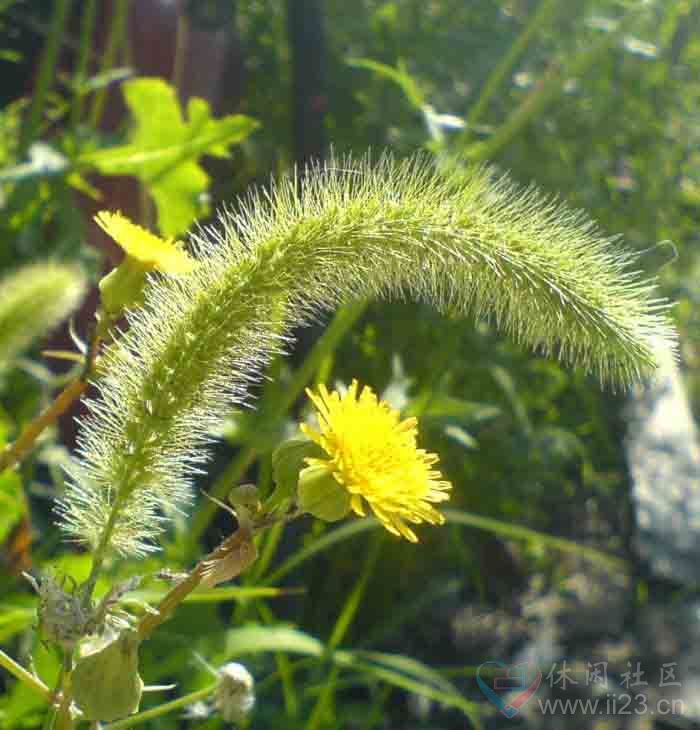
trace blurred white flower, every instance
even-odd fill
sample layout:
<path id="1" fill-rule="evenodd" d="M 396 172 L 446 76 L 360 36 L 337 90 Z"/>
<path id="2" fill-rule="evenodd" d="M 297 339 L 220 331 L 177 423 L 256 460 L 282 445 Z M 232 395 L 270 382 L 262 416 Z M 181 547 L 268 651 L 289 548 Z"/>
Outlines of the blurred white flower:
<path id="1" fill-rule="evenodd" d="M 231 723 L 240 723 L 244 721 L 255 705 L 254 680 L 247 668 L 239 663 L 231 662 L 221 667 L 219 671 L 219 684 L 216 691 L 214 704 L 216 708 L 221 714 L 224 720 Z"/>

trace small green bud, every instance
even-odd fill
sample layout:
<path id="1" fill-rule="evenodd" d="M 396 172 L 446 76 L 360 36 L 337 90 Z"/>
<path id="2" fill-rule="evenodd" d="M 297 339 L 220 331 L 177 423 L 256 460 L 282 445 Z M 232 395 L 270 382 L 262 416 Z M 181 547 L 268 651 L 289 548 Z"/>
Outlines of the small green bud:
<path id="1" fill-rule="evenodd" d="M 138 709 L 144 685 L 138 671 L 138 653 L 139 641 L 136 631 L 130 629 L 123 632 L 119 637 L 102 648 L 79 659 L 72 675 L 72 685 L 75 702 L 83 713 L 85 720 L 111 722 L 135 713 Z"/>
<path id="2" fill-rule="evenodd" d="M 144 290 L 146 283 L 148 269 L 127 255 L 118 266 L 102 278 L 99 283 L 102 310 L 111 319 L 118 317 L 125 309 L 137 307 L 142 303 Z"/>
<path id="3" fill-rule="evenodd" d="M 245 509 L 249 514 L 254 515 L 260 510 L 261 506 L 258 488 L 253 484 L 244 484 L 231 489 L 228 496 L 228 501 L 235 510 Z"/>
<path id="4" fill-rule="evenodd" d="M 331 522 L 337 521 L 347 516 L 350 510 L 350 493 L 336 481 L 327 467 L 322 465 L 312 465 L 303 469 L 299 475 L 298 486 L 298 502 L 301 509 L 324 521 Z"/>
<path id="5" fill-rule="evenodd" d="M 323 451 L 318 445 L 306 438 L 294 438 L 284 442 L 274 451 L 272 456 L 273 476 L 276 484 L 276 488 L 267 507 L 272 508 L 276 507 L 286 500 L 291 499 L 296 495 L 300 473 L 306 466 L 306 458 L 319 458 L 323 456 Z"/>

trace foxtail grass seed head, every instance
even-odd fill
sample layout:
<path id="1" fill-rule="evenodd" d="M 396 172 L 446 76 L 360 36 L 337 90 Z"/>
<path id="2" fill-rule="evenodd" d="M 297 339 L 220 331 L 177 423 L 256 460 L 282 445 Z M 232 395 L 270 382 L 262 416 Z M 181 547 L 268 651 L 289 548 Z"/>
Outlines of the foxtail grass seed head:
<path id="1" fill-rule="evenodd" d="M 236 212 L 224 212 L 217 227 L 198 231 L 191 241 L 197 264 L 185 277 L 152 277 L 146 288 L 144 305 L 129 314 L 129 328 L 101 357 L 100 398 L 87 402 L 90 413 L 81 425 L 78 460 L 70 469 L 70 484 L 58 509 L 66 534 L 89 545 L 108 544 L 123 554 L 143 554 L 151 550 L 172 511 L 190 497 L 189 480 L 207 456 L 203 447 L 232 407 L 245 402 L 248 386 L 259 378 L 271 356 L 288 348 L 290 330 L 344 301 L 360 297 L 416 297 L 446 311 L 485 316 L 520 343 L 595 373 L 603 381 L 621 387 L 653 372 L 657 362 L 654 341 L 673 349 L 675 338 L 664 301 L 654 298 L 653 283 L 630 269 L 635 257 L 621 250 L 619 240 L 605 237 L 588 218 L 530 189 L 523 191 L 485 169 L 439 172 L 423 158 L 397 162 L 387 156 L 375 164 L 339 159 L 308 170 L 302 181 L 293 177 L 246 198 Z M 401 533 L 401 525 L 384 512 L 387 522 Z M 421 516 L 435 518 L 431 510 L 420 511 Z"/>
<path id="2" fill-rule="evenodd" d="M 78 306 L 86 290 L 86 279 L 81 270 L 76 267 L 58 263 L 46 262 L 28 265 L 4 277 L 0 282 L 0 370 L 5 368 L 26 348 L 33 342 L 45 336 L 69 315 Z"/>
<path id="3" fill-rule="evenodd" d="M 339 514 L 350 509 L 360 516 L 365 516 L 365 504 L 369 506 L 388 531 L 416 543 L 418 538 L 406 523 L 444 524 L 444 516 L 432 505 L 448 500 L 451 485 L 435 467 L 439 457 L 417 447 L 417 419 L 411 418 L 401 420 L 400 413 L 378 398 L 369 387 L 360 388 L 355 379 L 345 393 L 329 392 L 322 384 L 316 393 L 306 390 L 315 407 L 318 420 L 318 430 L 304 424 L 300 427 L 306 435 L 324 450 L 325 458 L 306 458 L 308 466 L 301 472 L 299 480 L 299 503 L 302 508 L 311 502 L 310 512 L 320 503 L 326 508 L 321 496 L 327 489 L 332 496 L 331 501 L 338 504 Z M 306 477 L 313 474 L 309 490 Z"/>

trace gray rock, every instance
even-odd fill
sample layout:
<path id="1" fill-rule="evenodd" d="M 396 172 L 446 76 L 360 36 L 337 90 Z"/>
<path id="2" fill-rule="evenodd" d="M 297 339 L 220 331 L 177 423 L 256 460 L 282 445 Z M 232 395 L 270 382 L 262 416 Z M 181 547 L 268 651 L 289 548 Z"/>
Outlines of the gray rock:
<path id="1" fill-rule="evenodd" d="M 640 557 L 657 577 L 692 584 L 700 583 L 700 449 L 697 428 L 693 420 L 679 370 L 669 357 L 660 370 L 657 378 L 646 387 L 635 390 L 629 400 L 629 427 L 626 449 L 632 484 L 632 497 L 635 507 L 637 526 L 636 549 Z"/>

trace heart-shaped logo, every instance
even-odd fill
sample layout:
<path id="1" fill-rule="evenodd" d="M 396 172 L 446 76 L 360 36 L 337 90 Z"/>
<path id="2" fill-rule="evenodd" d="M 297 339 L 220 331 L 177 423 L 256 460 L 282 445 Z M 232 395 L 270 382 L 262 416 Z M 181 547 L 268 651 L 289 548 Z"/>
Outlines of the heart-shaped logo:
<path id="1" fill-rule="evenodd" d="M 477 671 L 477 683 L 487 699 L 503 713 L 509 719 L 513 718 L 538 689 L 542 679 L 542 674 L 534 663 L 527 662 L 511 665 L 496 661 L 489 661 L 480 665 Z"/>

